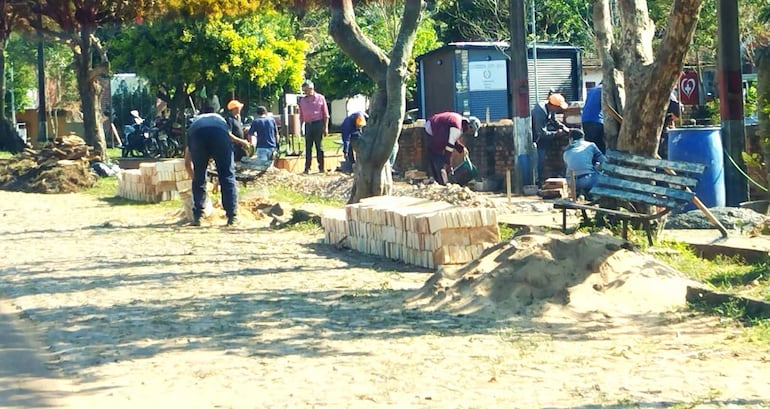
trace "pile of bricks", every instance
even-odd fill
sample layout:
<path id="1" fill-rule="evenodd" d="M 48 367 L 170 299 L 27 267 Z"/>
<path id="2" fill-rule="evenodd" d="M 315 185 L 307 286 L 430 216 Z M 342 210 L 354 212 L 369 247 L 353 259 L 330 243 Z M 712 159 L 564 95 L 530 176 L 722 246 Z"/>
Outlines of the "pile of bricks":
<path id="1" fill-rule="evenodd" d="M 549 178 L 544 181 L 541 191 L 540 189 L 540 196 L 544 199 L 553 199 L 564 198 L 569 197 L 569 192 L 567 180 L 566 178 Z"/>
<path id="2" fill-rule="evenodd" d="M 183 159 L 172 159 L 170 160 L 140 164 L 138 169 L 127 169 L 118 173 L 118 196 L 128 199 L 137 201 L 155 203 L 179 198 L 179 192 L 189 191 L 191 187 L 191 180 L 186 172 Z"/>
<path id="3" fill-rule="evenodd" d="M 359 203 L 348 205 L 343 209 L 327 212 L 322 217 L 326 243 L 341 245 L 365 253 L 377 255 L 429 268 L 451 264 L 464 264 L 478 258 L 487 247 L 499 242 L 499 232 L 495 209 L 462 207 L 439 201 L 410 197 L 379 196 L 365 199 Z"/>

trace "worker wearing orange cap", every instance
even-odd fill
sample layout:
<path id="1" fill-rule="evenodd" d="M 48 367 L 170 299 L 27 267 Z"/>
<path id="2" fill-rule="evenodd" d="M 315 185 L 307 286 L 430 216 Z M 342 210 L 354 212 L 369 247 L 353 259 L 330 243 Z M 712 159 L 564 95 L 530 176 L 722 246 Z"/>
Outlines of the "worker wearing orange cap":
<path id="1" fill-rule="evenodd" d="M 553 149 L 558 137 L 566 137 L 569 131 L 568 127 L 556 119 L 555 115 L 564 111 L 569 106 L 562 94 L 558 93 L 550 93 L 547 99 L 535 105 L 531 112 L 533 140 L 537 147 L 537 185 L 542 187 L 542 182 L 549 177 L 545 172 L 545 158 L 546 152 Z"/>
<path id="2" fill-rule="evenodd" d="M 241 139 L 244 139 L 243 123 L 241 119 L 241 111 L 244 105 L 240 101 L 233 99 L 227 103 L 227 111 L 224 116 L 227 123 L 232 134 Z M 246 154 L 246 149 L 240 144 L 233 144 L 234 161 L 240 161 Z"/>

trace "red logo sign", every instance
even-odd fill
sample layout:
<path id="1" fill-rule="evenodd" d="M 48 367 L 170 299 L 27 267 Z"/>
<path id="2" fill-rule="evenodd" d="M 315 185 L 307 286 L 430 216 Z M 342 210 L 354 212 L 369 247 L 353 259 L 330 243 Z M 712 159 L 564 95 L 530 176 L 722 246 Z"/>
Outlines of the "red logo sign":
<path id="1" fill-rule="evenodd" d="M 686 71 L 681 74 L 678 83 L 680 103 L 684 105 L 699 105 L 699 81 L 697 73 L 694 71 Z"/>

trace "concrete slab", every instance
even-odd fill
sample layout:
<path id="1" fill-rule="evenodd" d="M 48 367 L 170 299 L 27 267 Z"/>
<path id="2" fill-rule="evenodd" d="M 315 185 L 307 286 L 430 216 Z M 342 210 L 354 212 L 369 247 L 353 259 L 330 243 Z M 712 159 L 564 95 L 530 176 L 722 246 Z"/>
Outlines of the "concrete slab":
<path id="1" fill-rule="evenodd" d="M 662 238 L 674 240 L 690 245 L 700 257 L 712 259 L 718 256 L 737 256 L 749 263 L 760 263 L 770 260 L 770 236 L 752 236 L 741 234 L 737 232 L 729 232 L 728 237 L 724 239 L 718 230 L 705 230 L 665 229 L 662 234 Z"/>

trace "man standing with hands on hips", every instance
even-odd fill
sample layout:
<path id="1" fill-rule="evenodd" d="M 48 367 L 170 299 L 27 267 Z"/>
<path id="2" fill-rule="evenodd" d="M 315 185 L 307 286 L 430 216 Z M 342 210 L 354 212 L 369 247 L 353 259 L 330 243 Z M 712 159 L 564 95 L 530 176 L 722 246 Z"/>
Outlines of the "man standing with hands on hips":
<path id="1" fill-rule="evenodd" d="M 304 131 L 305 139 L 305 152 L 306 156 L 305 161 L 304 173 L 309 174 L 312 161 L 313 146 L 315 145 L 316 155 L 319 172 L 324 173 L 324 154 L 322 144 L 322 138 L 328 134 L 329 113 L 325 97 L 321 94 L 315 92 L 314 85 L 311 81 L 307 80 L 302 85 L 302 89 L 304 96 L 298 101 L 299 108 L 301 127 Z"/>

